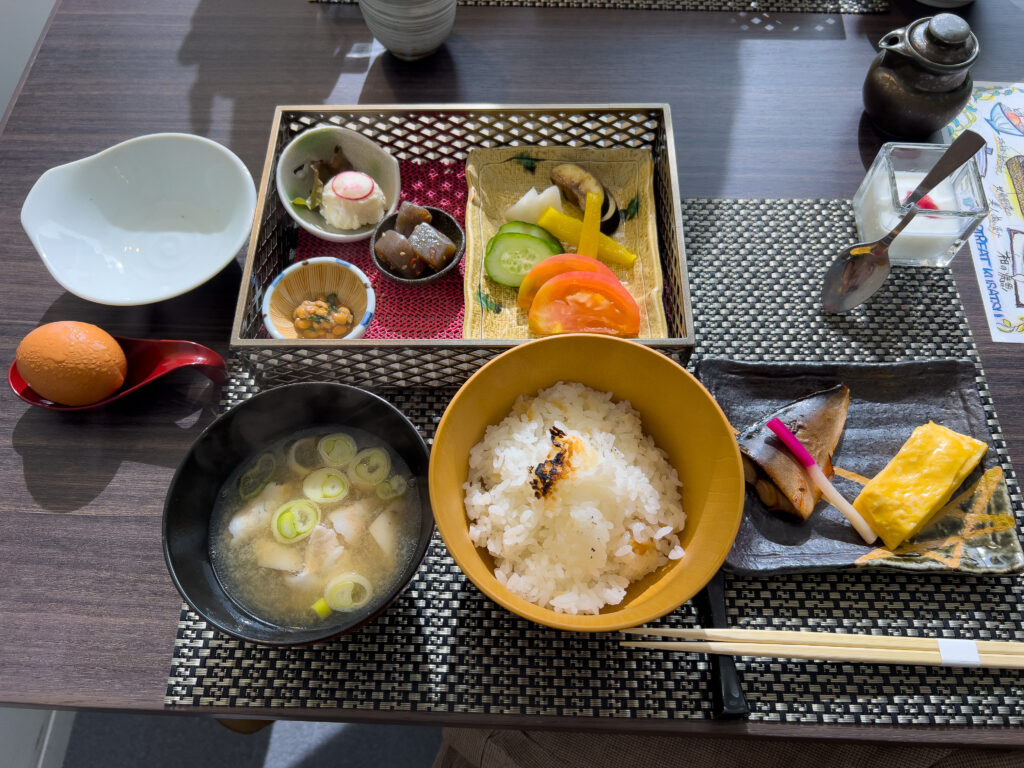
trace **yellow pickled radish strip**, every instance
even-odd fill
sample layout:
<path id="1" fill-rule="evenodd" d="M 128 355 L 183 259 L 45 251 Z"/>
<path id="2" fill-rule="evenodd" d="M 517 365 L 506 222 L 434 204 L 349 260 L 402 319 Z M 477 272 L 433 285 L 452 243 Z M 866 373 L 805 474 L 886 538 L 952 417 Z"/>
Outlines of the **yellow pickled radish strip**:
<path id="1" fill-rule="evenodd" d="M 319 598 L 310 608 L 321 618 L 327 618 L 333 612 L 324 598 Z"/>
<path id="2" fill-rule="evenodd" d="M 552 235 L 569 244 L 578 247 L 583 226 L 583 222 L 579 219 L 549 207 L 541 215 L 538 221 L 538 225 L 549 231 Z M 599 232 L 598 238 L 597 257 L 602 260 L 615 265 L 627 267 L 632 265 L 636 258 L 635 254 L 611 238 Z"/>
<path id="3" fill-rule="evenodd" d="M 600 217 L 603 195 L 597 192 L 589 191 L 586 196 L 586 204 L 583 222 L 576 252 L 593 258 L 598 258 L 598 244 L 600 232 Z"/>
<path id="4" fill-rule="evenodd" d="M 360 574 L 353 572 L 338 575 L 328 583 L 325 589 L 324 599 L 329 607 L 336 611 L 350 611 L 361 607 L 369 601 L 373 593 L 372 587 L 368 580 Z"/>
<path id="5" fill-rule="evenodd" d="M 289 501 L 274 512 L 271 522 L 272 533 L 277 541 L 287 544 L 297 542 L 307 538 L 318 523 L 320 518 L 320 508 L 311 501 L 304 499 Z"/>

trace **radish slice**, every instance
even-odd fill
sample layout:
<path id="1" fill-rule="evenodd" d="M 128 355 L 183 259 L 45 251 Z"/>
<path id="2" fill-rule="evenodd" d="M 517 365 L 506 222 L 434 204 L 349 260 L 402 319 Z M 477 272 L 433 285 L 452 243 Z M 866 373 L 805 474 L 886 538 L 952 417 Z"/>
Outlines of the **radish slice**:
<path id="1" fill-rule="evenodd" d="M 347 171 L 334 176 L 331 180 L 330 185 L 334 194 L 343 199 L 355 201 L 364 199 L 373 193 L 375 186 L 374 180 L 366 174 L 354 171 Z"/>
<path id="2" fill-rule="evenodd" d="M 547 188 L 538 194 L 536 202 L 541 214 L 547 207 L 551 207 L 560 212 L 564 211 L 563 210 L 561 194 L 559 189 L 556 185 L 552 185 Z M 537 217 L 539 218 L 539 212 Z"/>
<path id="3" fill-rule="evenodd" d="M 539 193 L 533 187 L 514 204 L 505 211 L 506 221 L 521 221 L 536 224 L 541 214 L 548 207 L 554 207 L 557 211 L 562 212 L 561 194 L 557 186 L 552 185 Z"/>
<path id="4" fill-rule="evenodd" d="M 524 220 L 523 216 L 532 216 L 536 206 L 535 202 L 538 194 L 535 188 L 531 187 L 529 191 L 527 192 L 505 211 L 505 218 L 508 220 Z"/>

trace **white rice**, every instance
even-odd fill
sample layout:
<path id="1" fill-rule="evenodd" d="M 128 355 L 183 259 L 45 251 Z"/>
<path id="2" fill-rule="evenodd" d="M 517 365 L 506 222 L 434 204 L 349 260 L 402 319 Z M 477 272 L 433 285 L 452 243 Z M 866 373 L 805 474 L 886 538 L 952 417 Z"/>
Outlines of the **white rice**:
<path id="1" fill-rule="evenodd" d="M 512 592 L 537 605 L 572 614 L 591 614 L 622 601 L 629 584 L 684 553 L 678 539 L 685 523 L 678 476 L 665 455 L 642 430 L 641 419 L 628 401 L 612 402 L 611 395 L 574 383 L 561 382 L 533 397 L 520 397 L 502 423 L 488 427 L 483 441 L 471 449 L 465 503 L 470 523 L 469 534 L 475 545 L 486 548 L 495 558 L 497 579 Z M 575 446 L 568 460 L 570 471 L 539 498 L 530 482 L 536 467 L 555 455 L 550 428 L 560 429 Z"/>

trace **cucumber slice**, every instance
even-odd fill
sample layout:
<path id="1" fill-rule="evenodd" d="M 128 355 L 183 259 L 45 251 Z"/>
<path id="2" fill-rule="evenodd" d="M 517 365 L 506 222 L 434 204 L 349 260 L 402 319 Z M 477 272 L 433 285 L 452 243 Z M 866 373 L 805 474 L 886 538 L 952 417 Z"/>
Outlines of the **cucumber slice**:
<path id="1" fill-rule="evenodd" d="M 489 277 L 496 282 L 517 289 L 531 268 L 544 259 L 561 252 L 561 246 L 555 247 L 545 240 L 526 234 L 508 232 L 496 235 L 489 241 L 486 251 L 484 267 Z"/>
<path id="2" fill-rule="evenodd" d="M 545 229 L 537 225 L 522 221 L 510 221 L 500 227 L 496 234 L 517 233 L 530 235 L 546 241 L 552 246 L 558 249 L 558 253 L 562 253 L 563 249 L 561 242 Z M 493 239 L 488 242 L 493 243 Z"/>

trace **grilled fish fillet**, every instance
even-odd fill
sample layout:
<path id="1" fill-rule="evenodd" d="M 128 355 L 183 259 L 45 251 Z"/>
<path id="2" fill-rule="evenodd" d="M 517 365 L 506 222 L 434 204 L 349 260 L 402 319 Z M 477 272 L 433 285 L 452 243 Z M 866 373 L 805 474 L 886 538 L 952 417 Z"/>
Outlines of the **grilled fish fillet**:
<path id="1" fill-rule="evenodd" d="M 829 478 L 833 476 L 831 457 L 839 441 L 845 424 L 849 403 L 849 388 L 841 384 L 830 389 L 810 394 L 787 405 L 740 432 L 737 438 L 743 458 L 746 481 L 753 485 L 762 501 L 769 508 L 787 512 L 807 520 L 821 496 L 804 469 L 790 454 L 766 424 L 771 418 L 780 418 L 797 437 Z"/>

